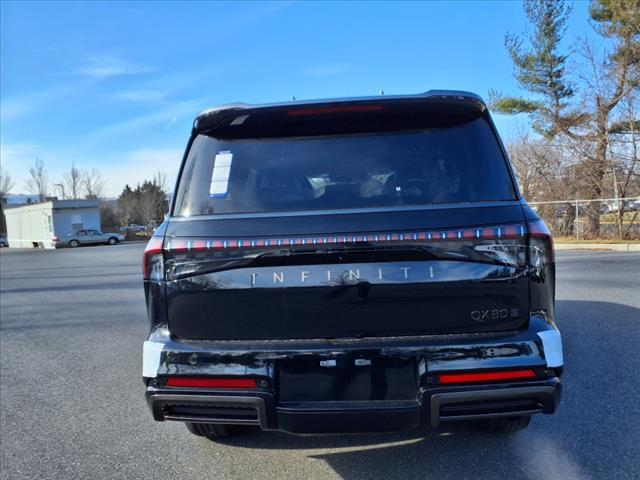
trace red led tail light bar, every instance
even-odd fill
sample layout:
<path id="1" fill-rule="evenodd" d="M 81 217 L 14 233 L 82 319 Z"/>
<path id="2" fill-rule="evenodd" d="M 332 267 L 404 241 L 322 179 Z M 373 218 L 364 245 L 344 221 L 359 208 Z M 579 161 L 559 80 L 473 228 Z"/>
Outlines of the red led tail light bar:
<path id="1" fill-rule="evenodd" d="M 166 241 L 165 249 L 174 252 L 197 251 L 224 249 L 263 248 L 275 248 L 285 246 L 297 246 L 375 243 L 398 243 L 425 240 L 443 241 L 481 239 L 505 239 L 522 237 L 528 232 L 524 225 L 512 225 L 489 227 L 478 227 L 459 229 L 412 232 L 391 232 L 348 234 L 337 234 L 317 236 L 298 236 L 271 238 L 234 239 L 171 239 Z"/>
<path id="2" fill-rule="evenodd" d="M 213 388 L 236 389 L 251 389 L 257 387 L 256 379 L 250 378 L 214 378 L 192 377 L 169 377 L 166 382 L 166 386 L 173 387 L 200 388 Z"/>
<path id="3" fill-rule="evenodd" d="M 500 371 L 476 373 L 468 373 L 442 374 L 437 376 L 438 382 L 440 384 L 452 384 L 475 383 L 514 380 L 534 379 L 537 378 L 533 369 L 526 369 L 524 370 Z"/>

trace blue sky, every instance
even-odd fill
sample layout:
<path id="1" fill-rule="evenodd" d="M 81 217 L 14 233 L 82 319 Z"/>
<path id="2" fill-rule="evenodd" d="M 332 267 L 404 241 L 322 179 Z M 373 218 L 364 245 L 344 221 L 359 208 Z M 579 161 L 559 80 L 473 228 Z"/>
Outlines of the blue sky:
<path id="1" fill-rule="evenodd" d="M 107 195 L 117 196 L 126 183 L 135 184 L 162 169 L 173 182 L 194 116 L 208 106 L 236 101 L 261 103 L 284 100 L 364 95 L 415 93 L 437 88 L 470 90 L 485 96 L 490 89 L 517 94 L 518 90 L 503 43 L 506 31 L 523 32 L 526 25 L 521 2 L 313 3 L 309 2 L 191 3 L 51 3 L 3 2 L 1 8 L 0 91 L 2 167 L 16 180 L 13 192 L 26 192 L 25 178 L 36 156 L 44 159 L 51 182 L 58 182 L 74 160 L 80 168 L 99 168 L 107 181 Z M 587 22 L 588 2 L 577 2 L 567 33 L 568 46 L 580 36 L 594 36 Z M 495 116 L 502 135 L 507 139 L 527 124 L 521 119 Z"/>

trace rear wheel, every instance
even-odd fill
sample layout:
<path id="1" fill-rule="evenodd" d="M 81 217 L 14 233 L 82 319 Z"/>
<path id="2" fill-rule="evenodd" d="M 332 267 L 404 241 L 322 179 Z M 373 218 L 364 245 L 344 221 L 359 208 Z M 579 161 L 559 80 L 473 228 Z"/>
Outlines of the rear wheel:
<path id="1" fill-rule="evenodd" d="M 201 436 L 213 441 L 225 438 L 237 436 L 251 431 L 255 431 L 255 427 L 238 425 L 232 425 L 208 423 L 186 423 L 187 428 L 193 435 Z"/>
<path id="2" fill-rule="evenodd" d="M 111 245 L 116 245 L 118 242 L 117 238 L 113 237 L 111 237 L 110 239 L 109 237 L 108 244 Z"/>
<path id="3" fill-rule="evenodd" d="M 76 240 L 72 240 L 69 242 L 69 246 L 73 248 L 77 247 L 79 246 L 79 242 Z"/>
<path id="4" fill-rule="evenodd" d="M 494 434 L 506 434 L 515 432 L 526 428 L 529 424 L 531 419 L 531 415 L 525 416 L 501 417 L 488 419 L 475 422 L 475 426 L 482 431 Z"/>

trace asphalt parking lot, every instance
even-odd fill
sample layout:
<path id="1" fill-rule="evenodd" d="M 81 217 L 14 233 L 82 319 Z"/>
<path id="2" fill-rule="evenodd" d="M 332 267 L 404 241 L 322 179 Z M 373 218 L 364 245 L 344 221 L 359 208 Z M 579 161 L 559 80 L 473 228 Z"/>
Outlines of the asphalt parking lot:
<path id="1" fill-rule="evenodd" d="M 528 430 L 509 436 L 490 436 L 459 427 L 370 436 L 299 437 L 276 433 L 259 433 L 218 444 L 190 435 L 182 424 L 153 422 L 143 398 L 144 388 L 141 379 L 141 346 L 147 330 L 140 270 L 141 244 L 53 251 L 0 251 L 0 446 L 1 452 L 0 477 L 4 479 L 71 478 L 184 479 L 223 478 L 463 479 L 470 478 L 581 479 L 638 478 L 640 450 L 640 254 L 598 252 L 558 254 L 558 323 L 563 333 L 566 365 L 564 398 L 557 416 L 536 416 Z"/>

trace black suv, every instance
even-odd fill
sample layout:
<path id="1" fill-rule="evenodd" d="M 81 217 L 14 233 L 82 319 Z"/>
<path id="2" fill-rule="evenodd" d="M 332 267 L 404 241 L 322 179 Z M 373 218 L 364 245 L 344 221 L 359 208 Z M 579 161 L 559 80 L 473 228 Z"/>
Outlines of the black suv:
<path id="1" fill-rule="evenodd" d="M 151 334 L 144 344 L 143 374 L 147 401 L 156 420 L 184 421 L 191 432 L 212 439 L 240 432 L 252 426 L 296 434 L 397 431 L 464 419 L 492 432 L 509 432 L 525 427 L 534 413 L 553 413 L 559 403 L 563 362 L 561 339 L 554 322 L 555 269 L 552 240 L 545 225 L 521 197 L 505 151 L 483 101 L 474 93 L 434 90 L 424 94 L 258 105 L 230 104 L 202 112 L 195 121 L 181 169 L 169 216 L 147 245 L 142 266 Z"/>

